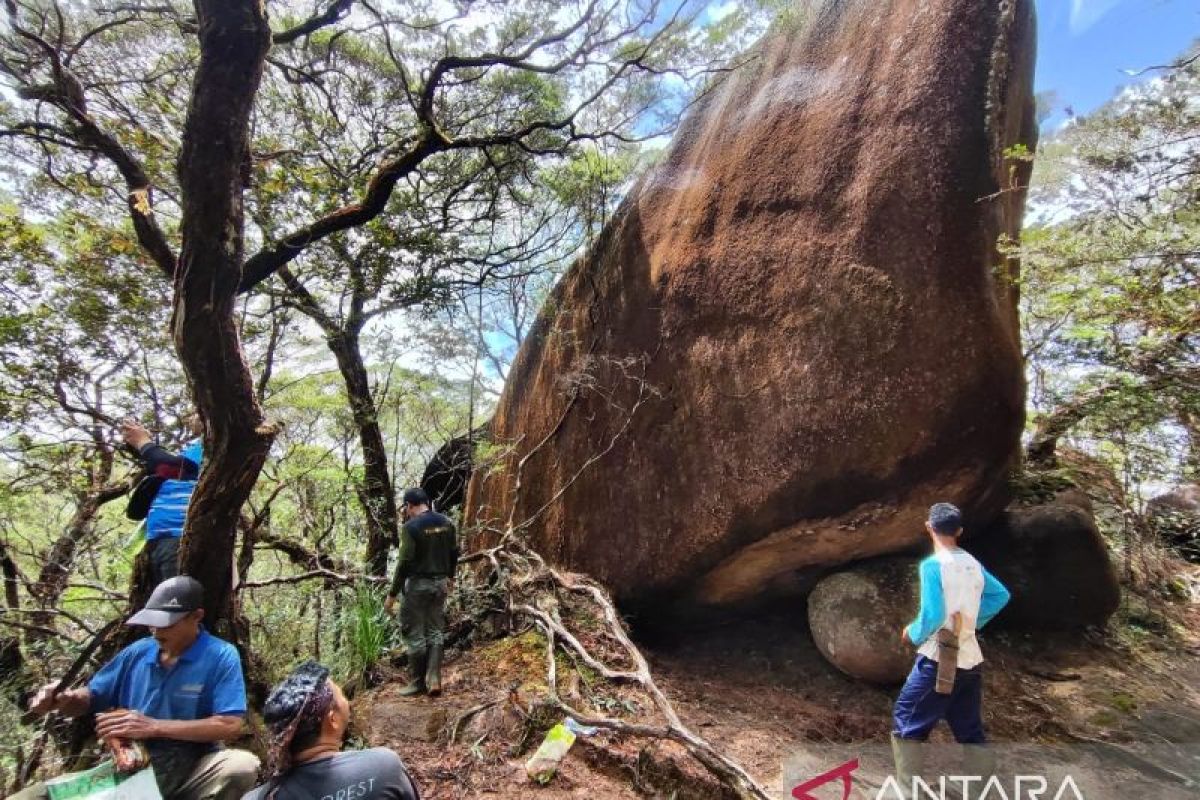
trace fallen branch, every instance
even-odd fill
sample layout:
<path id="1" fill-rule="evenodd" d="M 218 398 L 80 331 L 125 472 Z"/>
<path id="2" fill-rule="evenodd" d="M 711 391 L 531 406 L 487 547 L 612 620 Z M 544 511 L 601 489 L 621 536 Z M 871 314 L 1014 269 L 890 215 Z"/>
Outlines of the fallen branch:
<path id="1" fill-rule="evenodd" d="M 1078 673 L 1069 673 L 1042 671 L 1026 667 L 1023 671 L 1032 676 L 1055 682 L 1068 682 L 1077 681 L 1082 679 L 1082 675 Z"/>
<path id="2" fill-rule="evenodd" d="M 449 743 L 454 744 L 461 729 L 464 724 L 476 715 L 505 702 L 508 699 L 507 694 L 505 697 L 479 704 L 468 709 L 459 715 L 455 720 L 450 727 L 450 734 Z"/>
<path id="3" fill-rule="evenodd" d="M 259 588 L 274 585 L 300 582 L 306 580 L 317 578 L 349 584 L 365 581 L 383 584 L 387 582 L 388 578 L 380 576 L 372 576 L 364 574 L 343 574 L 324 569 L 317 569 L 298 574 L 256 581 L 247 581 L 239 586 L 243 589 Z"/>

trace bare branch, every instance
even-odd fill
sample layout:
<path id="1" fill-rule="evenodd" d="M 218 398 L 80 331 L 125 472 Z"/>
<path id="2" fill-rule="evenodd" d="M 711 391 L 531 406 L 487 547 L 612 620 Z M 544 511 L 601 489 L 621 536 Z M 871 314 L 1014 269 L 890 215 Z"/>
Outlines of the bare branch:
<path id="1" fill-rule="evenodd" d="M 71 123 L 65 130 L 70 137 L 81 145 L 104 156 L 115 166 L 125 182 L 127 191 L 126 202 L 139 242 L 162 272 L 169 277 L 174 277 L 176 259 L 153 213 L 152 189 L 148 176 L 138 159 L 115 138 L 103 130 L 88 113 L 85 93 L 82 84 L 66 67 L 60 51 L 39 35 L 25 29 L 13 19 L 12 28 L 16 34 L 36 44 L 45 54 L 50 64 L 52 84 L 39 86 L 27 85 L 18 92 L 24 98 L 47 102 L 65 114 Z M 60 17 L 60 37 L 65 34 Z M 76 50 L 85 42 L 76 44 Z"/>
<path id="2" fill-rule="evenodd" d="M 274 585 L 295 583 L 317 578 L 323 579 L 327 582 L 334 581 L 347 584 L 352 584 L 365 581 L 383 584 L 389 580 L 385 577 L 353 573 L 345 574 L 323 569 L 317 569 L 294 575 L 275 578 L 258 581 L 249 581 L 242 584 L 240 588 L 259 588 Z"/>
<path id="3" fill-rule="evenodd" d="M 335 233 L 365 224 L 382 213 L 397 182 L 414 171 L 428 156 L 445 149 L 445 144 L 432 134 L 427 134 L 411 150 L 382 166 L 371 179 L 362 200 L 326 215 L 307 226 L 286 236 L 278 242 L 265 247 L 246 261 L 238 291 L 246 292 L 294 259 L 308 246 Z"/>
<path id="4" fill-rule="evenodd" d="M 344 18 L 350 13 L 354 0 L 335 0 L 322 13 L 315 15 L 299 25 L 285 31 L 277 32 L 272 34 L 272 42 L 276 45 L 287 44 L 327 26 L 332 25 Z"/>

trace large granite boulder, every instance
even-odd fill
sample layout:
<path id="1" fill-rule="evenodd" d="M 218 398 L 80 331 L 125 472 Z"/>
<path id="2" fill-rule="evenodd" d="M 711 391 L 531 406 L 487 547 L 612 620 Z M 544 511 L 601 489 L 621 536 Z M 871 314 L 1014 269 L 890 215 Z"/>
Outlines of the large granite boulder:
<path id="1" fill-rule="evenodd" d="M 808 597 L 808 617 L 811 635 L 821 654 L 838 669 L 854 678 L 881 685 L 901 684 L 911 668 L 914 658 L 914 647 L 900 641 L 900 630 L 915 618 L 919 605 L 919 584 L 916 558 L 887 558 L 859 564 L 821 579 Z"/>
<path id="2" fill-rule="evenodd" d="M 902 549 L 922 541 L 924 513 L 933 501 L 954 501 L 981 523 L 1005 507 L 1004 475 L 1018 449 L 1025 399 L 1012 263 L 997 252 L 997 238 L 1019 233 L 1028 164 L 1005 156 L 1012 145 L 1034 146 L 1032 0 L 822 0 L 801 7 L 691 111 L 661 164 L 637 182 L 589 255 L 564 275 L 514 362 L 493 422 L 493 468 L 477 470 L 468 493 L 467 516 L 492 540 L 509 524 L 522 527 L 535 547 L 553 562 L 603 580 L 627 608 L 651 613 L 672 602 L 734 605 L 804 572 Z"/>
<path id="3" fill-rule="evenodd" d="M 1076 506 L 1053 503 L 1009 510 L 987 531 L 967 539 L 963 546 L 973 554 L 1010 590 L 1012 597 L 1009 604 L 997 619 L 998 623 L 1029 628 L 1066 629 L 1103 625 L 1118 608 L 1120 601 L 1119 581 L 1107 547 L 1091 514 Z"/>

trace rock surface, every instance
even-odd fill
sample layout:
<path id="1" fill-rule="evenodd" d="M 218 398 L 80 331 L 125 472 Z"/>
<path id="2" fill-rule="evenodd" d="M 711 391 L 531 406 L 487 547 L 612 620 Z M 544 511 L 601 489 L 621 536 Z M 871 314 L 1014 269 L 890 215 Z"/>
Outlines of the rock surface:
<path id="1" fill-rule="evenodd" d="M 1031 90 L 1034 44 L 1031 0 L 826 0 L 803 7 L 692 110 L 662 163 L 638 182 L 589 255 L 565 274 L 514 362 L 492 426 L 497 468 L 477 470 L 468 493 L 467 515 L 491 541 L 509 524 L 524 526 L 533 545 L 554 563 L 591 574 L 609 586 L 626 608 L 652 614 L 671 601 L 693 606 L 739 604 L 798 574 L 902 549 L 921 542 L 923 516 L 932 501 L 957 501 L 977 523 L 991 519 L 1005 504 L 1004 473 L 1018 449 L 1025 400 L 1012 264 L 996 252 L 997 237 L 1019 231 L 1028 163 L 1006 160 L 1005 150 L 1019 143 L 1033 149 L 1036 132 Z"/>
<path id="2" fill-rule="evenodd" d="M 919 604 L 919 588 L 916 558 L 890 558 L 862 563 L 822 579 L 808 597 L 808 620 L 813 639 L 823 656 L 841 671 L 855 678 L 877 684 L 888 685 L 901 683 L 911 668 L 914 657 L 913 648 L 900 642 L 899 631 L 915 617 Z"/>
<path id="3" fill-rule="evenodd" d="M 466 434 L 450 439 L 437 450 L 424 469 L 420 485 L 430 498 L 436 511 L 447 513 L 463 504 L 474 465 L 474 448 L 488 438 L 490 428 L 487 423 Z"/>
<path id="4" fill-rule="evenodd" d="M 1146 506 L 1156 534 L 1160 540 L 1179 555 L 1193 563 L 1200 563 L 1200 484 L 1185 484 L 1174 488 L 1170 491 L 1151 499 Z"/>
<path id="5" fill-rule="evenodd" d="M 437 700 L 423 696 L 416 699 L 401 697 L 398 693 L 402 685 L 397 684 L 388 686 L 371 696 L 370 702 L 360 702 L 356 707 L 356 723 L 369 741 L 383 741 L 388 737 L 398 736 L 421 741 L 435 742 L 448 736 L 447 726 L 462 710 L 444 700 Z"/>
<path id="6" fill-rule="evenodd" d="M 998 623 L 1029 628 L 1074 628 L 1104 624 L 1120 604 L 1120 589 L 1116 571 L 1092 515 L 1077 507 L 1057 503 L 1006 511 L 994 526 L 981 535 L 967 540 L 963 546 L 973 554 L 1010 590 L 1012 597 L 1008 606 L 997 618 Z"/>

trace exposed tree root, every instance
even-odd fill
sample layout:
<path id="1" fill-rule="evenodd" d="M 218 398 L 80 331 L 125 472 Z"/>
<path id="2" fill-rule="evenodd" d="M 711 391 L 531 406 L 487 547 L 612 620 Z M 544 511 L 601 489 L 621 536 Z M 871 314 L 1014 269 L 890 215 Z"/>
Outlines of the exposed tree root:
<path id="1" fill-rule="evenodd" d="M 723 754 L 684 724 L 673 706 L 655 682 L 647 660 L 629 636 L 611 598 L 602 587 L 583 576 L 558 572 L 520 541 L 509 528 L 497 546 L 465 557 L 464 561 L 486 561 L 492 569 L 485 571 L 489 591 L 500 590 L 509 619 L 526 618 L 541 630 L 547 641 L 547 701 L 550 706 L 584 724 L 640 738 L 664 739 L 675 742 L 734 794 L 747 800 L 768 800 L 770 794 L 738 764 Z M 576 708 L 559 695 L 559 665 L 555 655 L 560 650 L 606 681 L 634 686 L 648 697 L 662 722 L 656 723 L 630 722 Z M 598 657 L 583 641 L 584 636 L 565 621 L 560 591 L 594 609 L 603 623 L 601 631 L 592 638 L 607 638 L 612 652 Z M 467 710 L 451 727 L 452 740 L 469 717 L 503 701 L 499 700 Z"/>

